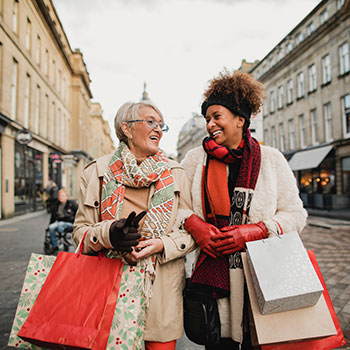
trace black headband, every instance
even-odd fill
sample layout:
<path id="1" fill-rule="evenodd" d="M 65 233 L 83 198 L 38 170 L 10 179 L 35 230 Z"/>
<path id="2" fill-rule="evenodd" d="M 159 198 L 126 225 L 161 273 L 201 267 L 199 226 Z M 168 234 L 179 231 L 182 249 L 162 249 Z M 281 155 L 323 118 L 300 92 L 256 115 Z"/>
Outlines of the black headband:
<path id="1" fill-rule="evenodd" d="M 235 115 L 243 116 L 246 120 L 249 127 L 250 122 L 251 112 L 251 108 L 246 104 L 244 100 L 241 100 L 240 105 L 236 104 L 235 99 L 232 94 L 228 95 L 210 95 L 207 100 L 202 103 L 201 108 L 202 115 L 205 117 L 208 108 L 213 105 L 221 105 L 225 107 L 231 111 Z"/>

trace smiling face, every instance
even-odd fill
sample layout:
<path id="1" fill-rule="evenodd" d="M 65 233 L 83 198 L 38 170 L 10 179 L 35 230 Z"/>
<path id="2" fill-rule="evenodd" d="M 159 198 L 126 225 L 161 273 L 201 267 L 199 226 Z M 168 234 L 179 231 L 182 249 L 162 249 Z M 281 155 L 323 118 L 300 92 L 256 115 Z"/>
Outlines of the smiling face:
<path id="1" fill-rule="evenodd" d="M 237 148 L 242 140 L 243 136 L 243 128 L 245 120 L 242 116 L 235 116 L 230 110 L 223 106 L 219 105 L 213 105 L 207 108 L 206 117 L 207 130 L 210 136 L 214 139 L 217 144 L 225 146 L 229 148 Z"/>
<path id="2" fill-rule="evenodd" d="M 163 135 L 163 133 L 159 126 L 155 128 L 151 128 L 146 121 L 138 121 L 140 122 L 126 123 L 122 124 L 122 129 L 124 133 L 128 139 L 128 146 L 130 150 L 135 156 L 139 162 L 143 161 L 147 157 L 153 155 L 157 153 L 159 149 L 159 143 Z M 142 120 L 154 120 L 160 124 L 164 123 L 159 114 L 152 108 L 148 106 L 143 106 L 139 108 L 139 114 L 137 119 Z"/>

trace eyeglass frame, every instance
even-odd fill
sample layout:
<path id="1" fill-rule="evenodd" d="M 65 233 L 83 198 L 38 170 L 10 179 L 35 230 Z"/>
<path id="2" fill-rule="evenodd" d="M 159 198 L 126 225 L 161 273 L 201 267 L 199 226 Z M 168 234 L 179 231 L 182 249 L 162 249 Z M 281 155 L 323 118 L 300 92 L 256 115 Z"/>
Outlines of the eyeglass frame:
<path id="1" fill-rule="evenodd" d="M 169 127 L 168 125 L 164 123 L 160 123 L 153 119 L 139 119 L 135 120 L 131 120 L 127 121 L 127 123 L 140 122 L 147 122 L 148 127 L 152 128 L 150 129 L 155 129 L 159 126 L 162 131 L 163 132 L 165 133 L 169 131 Z M 150 123 L 154 125 L 155 126 L 151 126 Z"/>

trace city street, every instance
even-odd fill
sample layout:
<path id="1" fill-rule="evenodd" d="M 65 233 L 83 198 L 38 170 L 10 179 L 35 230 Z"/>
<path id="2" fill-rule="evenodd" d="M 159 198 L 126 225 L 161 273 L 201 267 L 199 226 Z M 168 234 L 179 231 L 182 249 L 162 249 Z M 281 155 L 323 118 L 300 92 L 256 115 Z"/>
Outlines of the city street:
<path id="1" fill-rule="evenodd" d="M 49 214 L 42 211 L 7 220 L 0 221 L 0 245 L 1 249 L 0 262 L 1 266 L 0 273 L 1 282 L 0 301 L 0 349 L 7 349 L 7 343 L 24 277 L 29 258 L 32 252 L 43 253 L 44 232 L 49 220 Z M 350 349 L 350 258 L 349 254 L 350 248 L 350 222 L 327 218 L 309 217 L 308 224 L 301 235 L 306 248 L 314 250 L 326 283 L 341 326 L 347 339 L 347 345 Z M 204 347 L 194 344 L 184 337 L 177 344 L 177 350 L 204 349 Z M 191 259 L 187 259 L 188 266 Z"/>

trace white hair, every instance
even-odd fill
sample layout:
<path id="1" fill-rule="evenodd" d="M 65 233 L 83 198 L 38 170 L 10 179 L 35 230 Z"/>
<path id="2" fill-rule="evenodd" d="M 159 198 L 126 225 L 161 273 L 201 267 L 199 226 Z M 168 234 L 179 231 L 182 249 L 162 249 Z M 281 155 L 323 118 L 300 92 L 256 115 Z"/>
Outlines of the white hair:
<path id="1" fill-rule="evenodd" d="M 162 114 L 156 106 L 152 102 L 148 101 L 141 101 L 139 102 L 127 102 L 122 105 L 118 110 L 115 117 L 114 122 L 115 130 L 117 138 L 118 136 L 119 141 L 123 141 L 127 144 L 127 138 L 121 128 L 121 125 L 126 122 L 139 119 L 139 112 L 140 108 L 145 107 L 150 107 L 154 109 L 158 113 L 161 118 L 162 122 L 165 122 Z"/>

